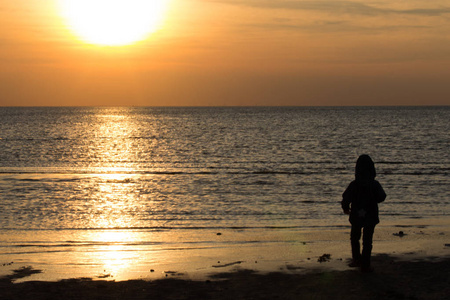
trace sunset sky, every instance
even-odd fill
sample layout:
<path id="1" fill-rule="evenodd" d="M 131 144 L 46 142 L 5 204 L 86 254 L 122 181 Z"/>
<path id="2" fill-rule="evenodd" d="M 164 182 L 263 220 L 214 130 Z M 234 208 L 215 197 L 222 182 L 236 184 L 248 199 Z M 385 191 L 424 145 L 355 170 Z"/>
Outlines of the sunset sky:
<path id="1" fill-rule="evenodd" d="M 66 0 L 1 0 L 0 5 L 0 106 L 102 106 L 213 106 L 236 105 L 450 105 L 450 2 L 446 0 L 421 1 L 415 0 L 336 1 L 326 0 L 163 0 L 164 9 L 158 9 L 158 29 L 142 40 L 132 44 L 119 46 L 98 45 L 83 39 L 73 26 L 61 7 Z M 117 18 L 115 31 L 138 18 Z M 99 23 L 87 23 L 94 32 L 102 21 L 100 12 Z"/>

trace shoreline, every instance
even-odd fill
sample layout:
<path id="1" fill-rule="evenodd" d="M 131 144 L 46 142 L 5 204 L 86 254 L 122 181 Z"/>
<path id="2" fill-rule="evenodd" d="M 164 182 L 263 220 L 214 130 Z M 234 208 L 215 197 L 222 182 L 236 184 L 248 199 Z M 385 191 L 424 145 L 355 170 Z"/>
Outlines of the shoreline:
<path id="1" fill-rule="evenodd" d="M 71 259 L 83 259 L 79 252 L 69 259 L 67 251 L 59 255 L 68 259 L 59 262 L 42 259 L 48 264 L 20 263 L 6 264 L 0 267 L 3 271 L 0 277 L 0 299 L 18 300 L 27 299 L 41 300 L 46 299 L 187 299 L 347 299 L 445 299 L 450 293 L 450 230 L 440 221 L 437 227 L 429 221 L 430 225 L 411 224 L 379 226 L 375 231 L 372 264 L 376 272 L 366 274 L 347 266 L 350 256 L 349 229 L 340 229 L 325 231 L 277 231 L 252 232 L 222 231 L 220 236 L 214 231 L 206 233 L 212 240 L 217 239 L 216 243 L 207 247 L 196 246 L 188 249 L 149 251 L 134 249 L 128 258 L 129 250 L 114 244 L 109 246 L 111 251 L 83 254 L 96 255 L 92 260 L 104 259 L 91 269 L 81 261 L 74 267 Z M 189 243 L 184 231 L 182 235 L 171 236 Z M 144 264 L 132 258 L 145 259 Z M 258 244 L 251 241 L 258 236 Z M 32 256 L 32 261 L 36 261 L 36 256 Z M 78 269 L 81 273 L 71 272 Z M 206 235 L 200 235 L 203 241 Z"/>
<path id="2" fill-rule="evenodd" d="M 88 278 L 60 280 L 55 282 L 41 281 L 30 281 L 19 283 L 12 283 L 5 280 L 0 280 L 0 299 L 7 299 L 172 299 L 443 299 L 450 294 L 450 256 L 442 257 L 430 257 L 419 259 L 399 259 L 386 254 L 378 254 L 373 257 L 373 264 L 375 272 L 366 274 L 354 269 L 350 269 L 341 271 L 329 269 L 311 269 L 300 274 L 287 270 L 283 271 L 277 270 L 265 273 L 260 273 L 253 270 L 237 268 L 229 272 L 219 272 L 205 280 L 196 280 L 182 279 L 172 276 L 164 279 L 150 280 L 135 280 L 117 281 L 95 280 Z"/>
<path id="3" fill-rule="evenodd" d="M 259 274 L 274 272 L 284 272 L 299 275 L 313 270 L 348 271 L 347 261 L 350 257 L 349 228 L 333 230 L 302 231 L 290 230 L 243 231 L 224 230 L 218 235 L 216 230 L 197 232 L 191 235 L 183 231 L 162 233 L 159 237 L 152 232 L 150 237 L 156 240 L 173 239 L 179 242 L 164 246 L 151 243 L 142 245 L 137 241 L 144 241 L 149 235 L 148 231 L 136 236 L 125 235 L 122 231 L 109 231 L 100 233 L 117 238 L 128 238 L 127 243 L 121 242 L 93 243 L 89 246 L 73 247 L 62 240 L 54 245 L 41 244 L 29 246 L 19 241 L 15 242 L 18 246 L 16 252 L 6 250 L 0 257 L 0 278 L 12 276 L 14 272 L 26 267 L 37 272 L 13 280 L 17 283 L 28 281 L 45 281 L 52 282 L 77 278 L 90 278 L 94 280 L 124 281 L 129 280 L 155 280 L 167 278 L 174 278 L 186 280 L 205 280 L 212 274 L 242 270 L 252 270 Z M 375 228 L 373 256 L 388 255 L 398 260 L 426 260 L 431 257 L 445 257 L 450 255 L 450 230 L 441 222 L 440 226 L 412 224 L 397 226 L 388 225 Z M 317 262 L 325 253 L 332 256 L 323 262 Z"/>

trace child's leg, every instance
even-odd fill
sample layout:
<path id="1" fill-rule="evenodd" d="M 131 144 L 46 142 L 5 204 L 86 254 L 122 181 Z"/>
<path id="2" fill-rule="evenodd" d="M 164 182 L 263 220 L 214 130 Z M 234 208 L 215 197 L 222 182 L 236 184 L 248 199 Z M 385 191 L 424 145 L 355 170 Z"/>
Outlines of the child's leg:
<path id="1" fill-rule="evenodd" d="M 372 247 L 372 243 L 375 225 L 371 226 L 365 226 L 363 232 L 363 240 L 362 261 L 362 268 L 370 269 L 370 262 Z"/>
<path id="2" fill-rule="evenodd" d="M 359 263 L 361 259 L 360 244 L 361 232 L 361 228 L 362 227 L 353 225 L 352 224 L 350 237 L 351 241 L 352 253 L 353 263 Z"/>

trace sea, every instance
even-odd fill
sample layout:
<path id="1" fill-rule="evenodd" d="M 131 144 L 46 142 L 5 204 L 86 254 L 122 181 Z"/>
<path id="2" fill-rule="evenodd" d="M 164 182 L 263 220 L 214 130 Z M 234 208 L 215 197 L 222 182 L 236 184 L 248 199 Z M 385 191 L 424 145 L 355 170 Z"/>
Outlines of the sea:
<path id="1" fill-rule="evenodd" d="M 42 269 L 57 264 L 96 265 L 95 260 L 107 253 L 118 253 L 139 256 L 146 251 L 151 253 L 203 248 L 213 249 L 279 241 L 276 237 L 284 232 L 319 231 L 350 226 L 340 207 L 342 192 L 353 179 L 356 159 L 362 154 L 369 154 L 375 162 L 377 177 L 389 197 L 380 206 L 381 224 L 429 223 L 433 220 L 448 220 L 450 215 L 450 106 L 433 107 L 0 107 L 0 262 L 4 268 L 13 264 L 37 265 Z M 238 234 L 219 240 L 220 235 L 228 232 Z M 282 241 L 292 243 L 292 239 Z"/>

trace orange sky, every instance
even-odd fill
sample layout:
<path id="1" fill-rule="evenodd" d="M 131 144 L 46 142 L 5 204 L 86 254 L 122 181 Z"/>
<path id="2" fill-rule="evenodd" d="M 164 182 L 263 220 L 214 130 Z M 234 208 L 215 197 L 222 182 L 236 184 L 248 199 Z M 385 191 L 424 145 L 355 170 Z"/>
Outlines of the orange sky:
<path id="1" fill-rule="evenodd" d="M 106 105 L 111 106 L 134 105 L 155 106 L 292 105 L 450 105 L 450 2 L 441 0 L 427 1 L 418 0 L 396 1 L 272 0 L 170 0 L 160 29 L 144 40 L 132 45 L 118 47 L 90 45 L 77 38 L 68 26 L 57 7 L 57 0 L 5 0 L 0 2 L 0 106 Z"/>

